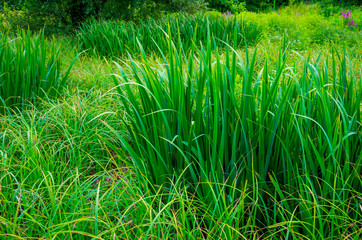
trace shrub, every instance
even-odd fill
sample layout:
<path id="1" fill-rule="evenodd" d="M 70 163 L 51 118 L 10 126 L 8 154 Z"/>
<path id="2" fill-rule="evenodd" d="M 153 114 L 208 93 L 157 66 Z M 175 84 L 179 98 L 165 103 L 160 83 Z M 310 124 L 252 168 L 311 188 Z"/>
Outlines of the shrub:
<path id="1" fill-rule="evenodd" d="M 354 5 L 359 6 L 361 4 L 360 0 L 322 0 L 320 1 L 322 4 L 329 5 L 331 4 L 337 6 L 335 5 L 342 6 L 352 6 Z"/>
<path id="2" fill-rule="evenodd" d="M 56 23 L 58 30 L 68 26 L 77 27 L 83 22 L 92 17 L 98 19 L 102 18 L 109 19 L 114 19 L 133 20 L 137 21 L 152 18 L 159 18 L 165 12 L 181 12 L 194 14 L 194 13 L 206 10 L 206 3 L 202 0 L 194 0 L 190 1 L 180 0 L 144 0 L 128 1 L 124 0 L 120 1 L 114 0 L 75 0 L 54 0 L 50 1 L 46 0 L 25 0 L 22 4 L 7 0 L 4 6 L 10 6 L 10 10 L 25 11 L 27 14 L 26 20 L 31 29 L 39 29 L 38 24 L 42 27 L 45 25 L 52 26 Z"/>
<path id="3" fill-rule="evenodd" d="M 203 0 L 172 0 L 171 5 L 173 9 L 174 12 L 180 12 L 184 13 L 193 14 L 199 13 L 205 11 L 207 7 L 207 3 Z"/>
<path id="4" fill-rule="evenodd" d="M 329 17 L 324 16 L 324 9 L 317 5 L 312 6 L 303 4 L 289 6 L 272 12 L 264 13 L 243 12 L 237 15 L 237 17 L 245 19 L 256 24 L 259 28 L 263 29 L 264 39 L 268 39 L 270 41 L 278 41 L 286 35 L 290 40 L 290 46 L 294 49 L 304 49 L 310 44 L 320 44 L 327 42 L 341 43 L 343 42 L 349 46 L 354 46 L 357 48 L 361 41 L 360 33 L 362 19 L 361 11 L 357 9 L 349 10 L 349 16 L 346 20 L 341 16 L 342 10 L 341 8 L 336 15 L 332 13 Z M 352 21 L 351 17 L 353 17 L 354 26 L 350 26 Z M 348 11 L 346 8 L 345 13 Z"/>
<path id="5" fill-rule="evenodd" d="M 74 26 L 78 26 L 82 22 L 91 16 L 99 16 L 103 5 L 105 5 L 107 0 L 98 0 L 94 1 L 86 0 L 55 0 L 51 1 L 43 0 L 27 0 L 24 5 L 26 9 L 28 9 L 33 18 L 43 18 L 50 15 L 55 17 L 59 21 L 66 25 L 70 24 Z"/>
<path id="6" fill-rule="evenodd" d="M 37 96 L 41 98 L 47 96 L 49 97 L 56 96 L 61 89 L 65 86 L 71 66 L 63 76 L 61 73 L 61 63 L 59 59 L 59 49 L 54 42 L 49 45 L 45 39 L 44 32 L 34 36 L 29 32 L 22 32 L 17 39 L 10 39 L 2 36 L 0 50 L 0 106 L 11 107 L 17 107 L 23 110 L 30 103 L 35 103 Z"/>
<path id="7" fill-rule="evenodd" d="M 208 6 L 213 9 L 223 12 L 231 11 L 233 13 L 237 13 L 245 10 L 246 3 L 244 2 L 246 1 L 238 0 L 207 0 Z"/>
<path id="8" fill-rule="evenodd" d="M 17 29 L 24 29 L 30 26 L 33 28 L 37 28 L 37 27 L 41 28 L 41 25 L 40 27 L 35 23 L 29 19 L 27 10 L 19 9 L 12 7 L 5 3 L 0 12 L 0 19 L 1 23 L 0 30 L 3 33 L 13 33 L 17 31 Z"/>
<path id="9" fill-rule="evenodd" d="M 294 4 L 295 2 L 296 1 L 284 0 L 247 0 L 245 1 L 246 5 L 246 8 L 249 10 L 254 11 L 258 11 L 268 9 L 274 9 L 279 8 L 279 7 L 288 5 L 290 3 Z"/>

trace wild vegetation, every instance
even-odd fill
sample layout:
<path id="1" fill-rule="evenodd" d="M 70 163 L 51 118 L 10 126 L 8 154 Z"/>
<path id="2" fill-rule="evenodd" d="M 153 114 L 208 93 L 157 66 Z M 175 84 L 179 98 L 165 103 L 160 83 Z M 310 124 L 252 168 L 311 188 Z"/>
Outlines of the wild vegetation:
<path id="1" fill-rule="evenodd" d="M 143 10 L 141 5 L 128 6 L 133 16 L 123 20 L 103 16 L 103 9 L 83 0 L 89 20 L 72 18 L 67 9 L 76 2 L 64 3 L 54 2 L 64 14 L 64 22 L 72 31 L 51 36 L 58 26 L 45 27 L 44 31 L 16 30 L 23 15 L 34 6 L 32 1 L 24 1 L 25 9 L 8 5 L 1 17 L 0 68 L 0 239 L 292 239 L 362 239 L 362 77 L 361 38 L 362 10 L 355 6 L 294 4 L 282 1 L 255 1 L 253 7 L 263 11 L 259 13 L 248 11 L 248 2 L 196 1 L 194 13 L 184 1 L 172 1 L 174 9 L 183 9 L 182 13 L 165 13 L 162 18 L 133 19 Z M 199 8 L 205 2 L 222 12 L 212 11 L 200 12 Z M 143 4 L 164 8 L 168 2 L 147 1 Z M 15 23 L 7 20 L 16 13 L 19 18 Z M 43 21 L 54 23 L 56 14 Z"/>

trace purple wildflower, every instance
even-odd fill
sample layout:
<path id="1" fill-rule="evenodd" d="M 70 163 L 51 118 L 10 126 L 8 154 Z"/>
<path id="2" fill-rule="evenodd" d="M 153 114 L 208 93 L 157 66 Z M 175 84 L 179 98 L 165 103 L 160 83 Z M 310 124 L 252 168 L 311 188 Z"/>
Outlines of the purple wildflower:
<path id="1" fill-rule="evenodd" d="M 301 15 L 298 13 L 297 12 L 296 17 L 299 17 Z"/>
<path id="2" fill-rule="evenodd" d="M 345 10 L 343 10 L 341 16 L 345 19 L 347 19 L 349 16 L 349 11 L 345 12 Z"/>

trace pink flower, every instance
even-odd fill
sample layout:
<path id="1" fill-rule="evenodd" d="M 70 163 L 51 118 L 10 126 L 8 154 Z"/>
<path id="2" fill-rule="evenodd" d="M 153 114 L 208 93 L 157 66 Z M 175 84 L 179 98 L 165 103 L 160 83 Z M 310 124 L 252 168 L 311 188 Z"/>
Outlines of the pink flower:
<path id="1" fill-rule="evenodd" d="M 344 18 L 346 18 L 345 14 L 346 16 L 346 14 L 344 10 L 342 10 L 342 12 L 341 16 Z"/>

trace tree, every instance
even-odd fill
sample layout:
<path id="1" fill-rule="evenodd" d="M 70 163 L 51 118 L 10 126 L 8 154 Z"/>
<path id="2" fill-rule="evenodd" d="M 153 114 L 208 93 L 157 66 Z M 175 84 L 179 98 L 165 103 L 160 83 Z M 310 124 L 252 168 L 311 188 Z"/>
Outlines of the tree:
<path id="1" fill-rule="evenodd" d="M 126 11 L 130 9 L 130 6 L 135 6 L 134 1 L 124 0 L 25 0 L 24 6 L 29 10 L 31 14 L 41 16 L 47 15 L 48 16 L 50 15 L 60 20 L 64 24 L 69 24 L 73 26 L 78 26 L 82 22 L 92 16 L 93 17 L 98 18 L 105 14 L 105 8 L 109 8 L 115 10 L 115 6 L 117 7 L 117 11 L 121 13 L 126 15 Z"/>

